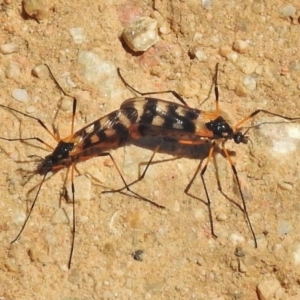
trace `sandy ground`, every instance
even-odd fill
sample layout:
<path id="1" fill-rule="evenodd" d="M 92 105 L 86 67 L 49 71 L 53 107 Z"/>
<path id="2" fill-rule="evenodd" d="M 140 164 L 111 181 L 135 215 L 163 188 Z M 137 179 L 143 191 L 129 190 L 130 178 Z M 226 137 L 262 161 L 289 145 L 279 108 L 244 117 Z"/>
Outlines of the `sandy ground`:
<path id="1" fill-rule="evenodd" d="M 33 189 L 42 179 L 38 175 L 25 182 L 36 165 L 28 155 L 44 156 L 48 153 L 43 149 L 19 142 L 0 141 L 1 156 L 0 185 L 1 190 L 0 213 L 0 299 L 220 299 L 258 299 L 257 289 L 262 291 L 267 299 L 300 299 L 299 272 L 300 253 L 299 196 L 299 128 L 276 123 L 248 131 L 253 145 L 238 145 L 228 142 L 227 146 L 233 153 L 252 224 L 258 240 L 258 249 L 254 248 L 251 233 L 246 223 L 230 166 L 221 155 L 217 155 L 206 171 L 206 180 L 212 203 L 214 226 L 218 239 L 212 239 L 204 189 L 198 175 L 191 189 L 192 197 L 185 195 L 184 190 L 195 172 L 199 161 L 185 158 L 152 165 L 144 180 L 133 188 L 136 192 L 167 208 L 161 209 L 133 197 L 119 194 L 100 194 L 105 189 L 122 187 L 122 183 L 109 158 L 95 158 L 77 165 L 81 175 L 75 178 L 76 198 L 76 238 L 71 270 L 67 268 L 70 251 L 72 223 L 67 220 L 72 214 L 72 206 L 61 197 L 66 173 L 61 171 L 44 183 L 31 217 L 19 240 L 11 245 L 11 241 L 16 237 L 37 191 Z M 212 1 L 212 6 L 206 9 L 203 4 L 211 1 L 108 1 L 105 5 L 98 1 L 55 1 L 39 22 L 25 16 L 20 3 L 8 0 L 1 4 L 1 45 L 12 42 L 20 46 L 16 53 L 0 54 L 0 73 L 1 103 L 42 119 L 50 127 L 54 120 L 62 137 L 70 133 L 72 99 L 66 97 L 63 102 L 66 108 L 58 111 L 61 93 L 50 77 L 36 78 L 31 73 L 35 66 L 47 63 L 58 80 L 69 93 L 88 91 L 88 98 L 79 97 L 76 121 L 76 130 L 118 108 L 122 101 L 134 95 L 116 78 L 113 91 L 104 92 L 100 85 L 88 82 L 81 75 L 77 59 L 80 50 L 92 51 L 121 69 L 128 82 L 142 91 L 178 90 L 190 105 L 197 108 L 208 95 L 214 73 L 215 64 L 219 62 L 220 105 L 233 121 L 240 120 L 259 107 L 290 116 L 300 116 L 299 93 L 300 64 L 299 57 L 299 25 L 297 19 L 280 18 L 279 11 L 289 1 Z M 167 33 L 161 35 L 161 41 L 144 54 L 133 55 L 121 42 L 120 37 L 124 26 L 137 16 L 153 16 L 153 10 L 161 25 L 167 26 Z M 53 146 L 57 144 L 46 131 L 34 121 L 1 108 L 0 136 L 13 138 L 37 136 Z M 256 82 L 256 88 L 241 95 L 235 88 L 247 74 L 219 54 L 220 47 L 231 47 L 236 40 L 248 41 L 249 45 L 245 53 L 237 55 L 246 59 L 245 69 L 257 64 L 258 72 L 251 74 Z M 152 152 L 131 146 L 111 152 L 127 181 L 135 180 L 138 170 L 138 162 L 147 162 Z M 81 44 L 75 44 L 69 32 L 74 27 L 83 27 L 88 38 Z M 25 88 L 31 99 L 23 104 L 12 98 L 14 88 Z M 199 108 L 206 109 L 214 107 L 214 94 Z M 195 48 L 207 57 L 202 62 L 193 55 Z M 141 261 L 135 260 L 131 254 L 138 250 L 143 250 Z M 77 85 L 76 89 L 67 85 L 65 73 Z M 154 159 L 159 161 L 173 157 L 161 154 Z M 9 74 L 15 63 L 20 72 Z M 168 94 L 159 98 L 177 101 Z M 286 137 L 287 132 L 295 132 L 293 139 Z M 260 120 L 271 120 L 262 116 Z"/>

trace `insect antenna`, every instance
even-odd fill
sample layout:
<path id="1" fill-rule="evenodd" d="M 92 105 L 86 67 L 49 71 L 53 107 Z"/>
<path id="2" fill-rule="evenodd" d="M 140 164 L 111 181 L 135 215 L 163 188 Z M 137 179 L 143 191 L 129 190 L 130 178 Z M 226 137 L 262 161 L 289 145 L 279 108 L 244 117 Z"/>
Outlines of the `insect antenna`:
<path id="1" fill-rule="evenodd" d="M 296 121 L 300 120 L 300 117 L 288 117 L 280 114 L 274 113 L 270 111 L 262 109 L 258 109 L 256 110 L 233 126 L 236 130 L 241 127 L 241 125 L 248 121 L 249 120 L 256 116 L 260 113 L 264 113 L 264 114 L 277 117 L 290 121 Z M 250 126 L 249 130 L 251 128 Z"/>

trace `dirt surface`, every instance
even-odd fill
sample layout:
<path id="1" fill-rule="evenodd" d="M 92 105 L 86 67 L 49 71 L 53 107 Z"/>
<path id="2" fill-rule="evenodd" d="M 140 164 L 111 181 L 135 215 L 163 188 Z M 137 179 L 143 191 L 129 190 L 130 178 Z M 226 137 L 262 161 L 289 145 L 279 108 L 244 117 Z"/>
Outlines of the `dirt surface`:
<path id="1" fill-rule="evenodd" d="M 35 160 L 48 154 L 44 146 L 38 147 L 19 142 L 0 141 L 1 156 L 0 186 L 1 190 L 0 213 L 0 299 L 219 299 L 258 299 L 258 291 L 264 295 L 261 299 L 300 299 L 299 272 L 300 255 L 299 188 L 299 124 L 279 124 L 276 117 L 276 123 L 249 130 L 251 142 L 246 145 L 227 144 L 237 168 L 251 221 L 258 240 L 258 249 L 254 248 L 253 239 L 241 208 L 241 201 L 230 166 L 224 157 L 218 153 L 208 168 L 205 177 L 211 200 L 216 240 L 211 235 L 205 194 L 200 176 L 196 177 L 190 192 L 194 197 L 184 194 L 184 190 L 192 178 L 198 164 L 197 160 L 184 158 L 156 164 L 150 167 L 145 179 L 133 187 L 134 191 L 166 208 L 160 209 L 144 201 L 122 194 L 101 194 L 103 190 L 121 188 L 122 182 L 109 157 L 94 158 L 79 164 L 75 181 L 76 213 L 76 237 L 71 270 L 67 268 L 71 245 L 72 205 L 65 202 L 62 196 L 66 171 L 60 171 L 43 184 L 36 205 L 24 231 L 17 242 L 10 244 L 19 232 L 33 200 L 42 177 L 38 175 L 29 177 L 36 167 Z M 47 63 L 62 86 L 71 94 L 79 93 L 75 130 L 117 109 L 124 100 L 134 96 L 116 75 L 112 87 L 106 90 L 102 83 L 88 82 L 82 74 L 78 60 L 79 51 L 91 51 L 120 69 L 128 82 L 141 91 L 155 91 L 171 89 L 180 92 L 190 106 L 206 110 L 213 109 L 215 104 L 213 92 L 204 104 L 199 106 L 209 94 L 216 63 L 220 64 L 219 76 L 220 106 L 233 121 L 241 120 L 259 107 L 289 116 L 300 116 L 299 83 L 300 73 L 298 17 L 280 18 L 280 9 L 288 5 L 289 1 L 219 1 L 102 1 L 53 1 L 42 6 L 42 11 L 36 14 L 38 20 L 26 16 L 20 2 L 7 0 L 1 4 L 1 45 L 11 43 L 19 46 L 15 53 L 0 54 L 1 103 L 41 119 L 50 127 L 54 121 L 62 137 L 70 135 L 72 116 L 72 99 L 66 97 L 61 102 L 61 92 L 49 76 L 38 78 L 31 74 L 34 67 Z M 123 28 L 140 16 L 155 17 L 163 28 L 160 41 L 145 53 L 133 54 L 122 42 L 120 38 Z M 1 108 L 0 137 L 15 138 L 37 136 L 55 148 L 57 142 L 34 120 Z M 152 152 L 132 146 L 111 152 L 128 183 L 135 179 L 138 172 L 138 162 L 148 162 Z M 87 37 L 81 44 L 75 44 L 69 30 L 82 27 Z M 17 88 L 25 89 L 31 98 L 26 102 L 19 102 L 12 97 L 12 92 Z M 255 89 L 245 89 L 240 83 L 245 79 L 255 79 Z M 232 51 L 232 45 L 240 40 L 248 44 L 245 50 Z M 243 59 L 235 63 L 224 57 L 228 50 Z M 173 158 L 165 154 L 158 154 L 154 159 L 158 161 Z M 134 259 L 132 254 L 142 249 L 141 261 Z M 168 94 L 159 98 L 178 101 Z M 259 115 L 260 122 L 274 120 Z M 287 137 L 287 132 L 294 132 L 292 138 Z M 298 1 L 294 1 L 296 8 L 300 10 Z M 75 83 L 75 88 L 66 78 Z"/>

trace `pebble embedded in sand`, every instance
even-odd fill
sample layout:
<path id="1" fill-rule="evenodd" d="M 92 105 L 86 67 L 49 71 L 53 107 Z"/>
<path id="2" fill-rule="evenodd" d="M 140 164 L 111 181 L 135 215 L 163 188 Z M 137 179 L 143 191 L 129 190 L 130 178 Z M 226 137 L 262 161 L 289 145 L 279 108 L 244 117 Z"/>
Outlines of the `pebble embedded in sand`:
<path id="1" fill-rule="evenodd" d="M 23 0 L 23 6 L 26 13 L 31 17 L 37 20 L 38 21 L 40 21 L 47 18 L 49 14 L 50 10 L 50 5 L 48 0 Z"/>
<path id="2" fill-rule="evenodd" d="M 142 17 L 123 30 L 122 36 L 128 47 L 132 50 L 136 52 L 143 51 L 147 50 L 160 40 L 157 31 L 157 21 L 151 18 L 147 17 Z"/>

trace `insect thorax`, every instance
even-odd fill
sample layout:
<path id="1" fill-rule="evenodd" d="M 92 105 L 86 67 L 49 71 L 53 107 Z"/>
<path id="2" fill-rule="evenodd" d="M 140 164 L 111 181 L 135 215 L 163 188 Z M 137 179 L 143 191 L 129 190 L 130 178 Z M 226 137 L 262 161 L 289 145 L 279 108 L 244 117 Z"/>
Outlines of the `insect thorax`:
<path id="1" fill-rule="evenodd" d="M 61 141 L 60 141 L 57 146 L 51 154 L 46 156 L 45 158 L 39 166 L 38 169 L 38 173 L 42 175 L 47 173 L 51 171 L 55 171 L 67 166 L 69 166 L 72 162 L 72 161 L 69 154 L 74 148 L 75 143 L 68 143 Z M 61 168 L 58 167 L 61 166 Z M 54 168 L 57 167 L 59 168 Z"/>
<path id="2" fill-rule="evenodd" d="M 233 131 L 232 127 L 225 121 L 223 117 L 220 116 L 216 118 L 216 119 L 209 122 L 205 123 L 206 128 L 212 132 L 213 134 L 213 138 L 216 139 L 224 138 L 228 139 L 232 139 L 234 134 Z"/>

